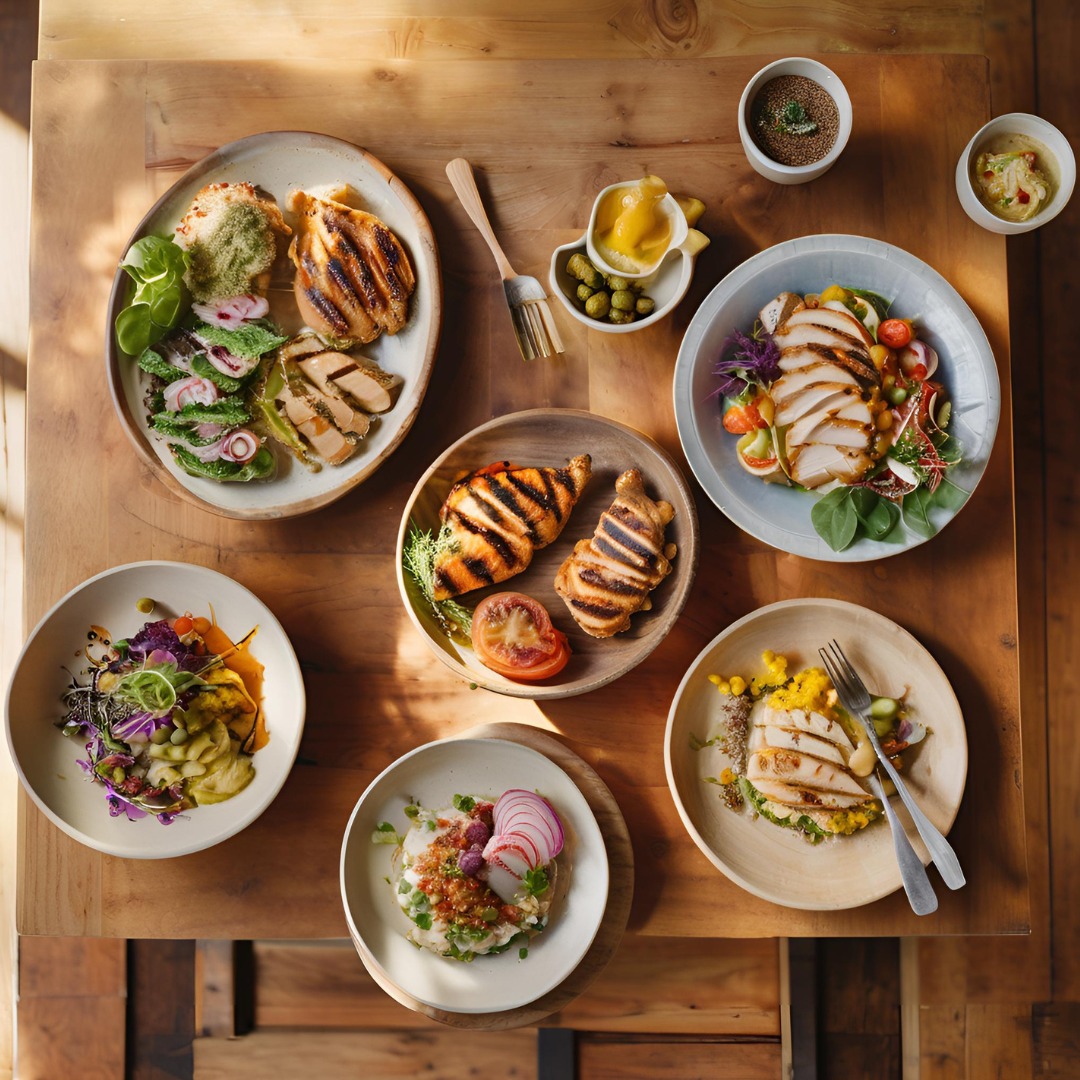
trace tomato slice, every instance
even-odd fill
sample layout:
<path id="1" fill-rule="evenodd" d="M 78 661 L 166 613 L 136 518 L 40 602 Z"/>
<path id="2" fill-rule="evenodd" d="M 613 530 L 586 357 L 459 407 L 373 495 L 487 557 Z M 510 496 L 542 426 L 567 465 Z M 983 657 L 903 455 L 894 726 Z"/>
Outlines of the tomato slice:
<path id="1" fill-rule="evenodd" d="M 909 322 L 901 319 L 889 319 L 884 321 L 879 325 L 877 335 L 879 342 L 891 348 L 901 348 L 909 344 L 913 337 L 912 328 Z"/>
<path id="2" fill-rule="evenodd" d="M 768 425 L 762 417 L 755 402 L 752 401 L 745 405 L 732 405 L 724 414 L 722 423 L 726 430 L 734 434 L 745 434 L 756 429 L 768 427 Z"/>
<path id="3" fill-rule="evenodd" d="M 522 681 L 535 681 L 552 677 L 565 667 L 571 653 L 567 637 L 554 627 L 544 606 L 531 597 L 518 593 L 505 592 L 494 594 L 482 600 L 473 613 L 472 641 L 477 657 L 484 666 L 511 679 Z"/>

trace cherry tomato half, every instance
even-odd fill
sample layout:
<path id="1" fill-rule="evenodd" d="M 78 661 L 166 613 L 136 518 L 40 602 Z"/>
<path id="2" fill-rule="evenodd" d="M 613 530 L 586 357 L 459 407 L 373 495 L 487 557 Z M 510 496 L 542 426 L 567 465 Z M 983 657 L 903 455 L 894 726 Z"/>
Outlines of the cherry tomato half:
<path id="1" fill-rule="evenodd" d="M 756 429 L 768 427 L 768 425 L 762 417 L 755 403 L 751 402 L 743 406 L 737 405 L 732 406 L 724 413 L 723 422 L 724 429 L 734 434 L 745 434 Z"/>
<path id="2" fill-rule="evenodd" d="M 524 594 L 507 592 L 494 594 L 482 600 L 473 613 L 472 630 L 472 644 L 480 662 L 493 671 L 518 681 L 536 681 L 553 677 L 564 668 L 570 657 L 570 648 L 566 636 L 554 628 L 544 605 Z"/>
<path id="3" fill-rule="evenodd" d="M 879 342 L 891 348 L 901 348 L 911 342 L 913 336 L 911 325 L 907 321 L 898 319 L 888 319 L 880 323 L 877 333 Z"/>

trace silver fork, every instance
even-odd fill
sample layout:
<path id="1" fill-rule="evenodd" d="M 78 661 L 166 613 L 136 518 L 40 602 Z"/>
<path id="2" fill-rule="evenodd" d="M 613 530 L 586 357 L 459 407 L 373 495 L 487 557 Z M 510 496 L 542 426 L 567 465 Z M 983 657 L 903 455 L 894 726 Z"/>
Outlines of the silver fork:
<path id="1" fill-rule="evenodd" d="M 470 164 L 465 159 L 457 158 L 447 164 L 446 173 L 463 207 L 487 244 L 499 268 L 516 338 L 523 358 L 527 360 L 557 355 L 563 352 L 563 347 L 549 307 L 547 293 L 537 278 L 516 273 L 502 250 L 485 212 Z"/>
<path id="2" fill-rule="evenodd" d="M 870 714 L 871 696 L 862 680 L 834 640 L 828 648 L 819 651 L 842 704 L 849 713 L 862 721 L 868 737 L 885 771 L 894 784 L 946 885 L 954 890 L 964 886 L 966 880 L 955 853 L 943 835 L 918 806 L 892 763 L 883 751 Z"/>
<path id="3" fill-rule="evenodd" d="M 938 901 L 925 867 L 915 851 L 883 788 L 880 778 L 876 770 L 868 778 L 872 792 L 883 805 L 894 843 L 894 849 L 904 888 L 913 911 L 918 915 L 930 914 L 938 909 Z"/>

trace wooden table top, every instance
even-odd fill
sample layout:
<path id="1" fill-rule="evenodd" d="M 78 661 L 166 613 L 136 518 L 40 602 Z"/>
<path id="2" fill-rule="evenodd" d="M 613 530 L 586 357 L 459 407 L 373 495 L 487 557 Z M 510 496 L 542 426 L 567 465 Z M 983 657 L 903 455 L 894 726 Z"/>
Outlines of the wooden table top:
<path id="1" fill-rule="evenodd" d="M 954 163 L 967 138 L 989 116 L 987 62 L 977 57 L 832 56 L 828 61 L 849 87 L 856 133 L 836 168 L 812 185 L 781 189 L 752 173 L 737 141 L 735 109 L 743 84 L 770 57 L 675 61 L 38 62 L 34 90 L 25 618 L 31 626 L 64 591 L 109 566 L 145 558 L 179 559 L 216 567 L 253 589 L 283 622 L 303 663 L 310 707 L 300 760 L 276 803 L 246 832 L 203 854 L 148 864 L 101 856 L 64 837 L 23 797 L 20 807 L 18 929 L 28 934 L 249 938 L 345 936 L 336 878 L 340 837 L 356 797 L 380 770 L 411 747 L 487 721 L 515 721 L 552 730 L 596 769 L 618 799 L 630 828 L 638 870 L 630 928 L 651 934 L 741 937 L 1024 932 L 1029 919 L 1021 766 L 1004 241 L 969 222 L 951 189 Z M 540 405 L 590 409 L 644 430 L 682 462 L 670 395 L 671 372 L 682 333 L 708 289 L 743 259 L 778 240 L 814 232 L 857 232 L 898 244 L 930 263 L 959 289 L 988 332 L 1002 375 L 1003 421 L 987 474 L 961 517 L 929 545 L 874 565 L 821 564 L 783 555 L 739 533 L 696 487 L 703 551 L 695 591 L 671 635 L 639 668 L 605 689 L 543 706 L 476 691 L 436 665 L 400 605 L 392 574 L 394 539 L 404 502 L 421 471 L 454 439 L 492 416 Z M 184 168 L 218 145 L 257 131 L 307 128 L 338 136 L 371 150 L 409 184 L 432 220 L 443 263 L 446 315 L 435 373 L 416 426 L 387 465 L 342 501 L 307 518 L 249 524 L 219 518 L 175 497 L 133 454 L 109 403 L 103 372 L 104 313 L 115 264 L 135 223 Z M 754 899 L 714 870 L 686 836 L 666 787 L 662 753 L 665 714 L 681 675 L 706 642 L 731 621 L 768 602 L 798 596 L 831 596 L 872 606 L 913 632 L 933 652 L 952 682 L 966 715 L 971 749 L 969 787 L 951 837 L 969 877 L 967 889 L 942 895 L 939 913 L 917 921 L 899 894 L 866 908 L 840 913 L 794 912 Z M 444 163 L 462 154 L 476 165 L 497 232 L 514 267 L 544 279 L 552 248 L 582 234 L 594 191 L 652 170 L 709 205 L 701 227 L 712 238 L 686 300 L 670 319 L 638 334 L 609 338 L 560 317 L 566 356 L 526 366 L 520 361 L 490 255 L 449 189 Z M 704 928 L 683 915 L 703 900 L 723 915 Z M 199 896 L 161 916 L 161 897 Z"/>

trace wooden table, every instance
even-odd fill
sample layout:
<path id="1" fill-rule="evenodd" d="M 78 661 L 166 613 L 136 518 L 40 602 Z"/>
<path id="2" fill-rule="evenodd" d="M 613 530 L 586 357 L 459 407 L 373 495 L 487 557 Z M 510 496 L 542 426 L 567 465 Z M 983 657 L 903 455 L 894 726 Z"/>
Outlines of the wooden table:
<path id="1" fill-rule="evenodd" d="M 70 841 L 21 799 L 17 928 L 24 934 L 267 938 L 345 936 L 335 876 L 341 832 L 356 797 L 377 772 L 409 748 L 483 722 L 512 720 L 553 730 L 595 767 L 617 796 L 630 827 L 639 869 L 631 927 L 650 934 L 731 936 L 1022 933 L 1030 920 L 1021 767 L 1004 242 L 968 222 L 951 191 L 951 169 L 969 135 L 989 114 L 986 62 L 978 57 L 832 57 L 855 105 L 855 133 L 839 165 L 807 187 L 777 188 L 750 171 L 738 144 L 734 113 L 741 87 L 766 58 L 635 61 L 38 62 L 35 73 L 28 458 L 26 616 L 30 625 L 67 589 L 108 566 L 143 558 L 181 559 L 217 567 L 255 590 L 283 620 L 304 666 L 310 706 L 300 761 L 275 805 L 245 833 L 202 855 L 149 864 L 103 857 Z M 491 416 L 538 405 L 586 408 L 639 427 L 681 459 L 668 388 L 678 344 L 696 305 L 724 274 L 755 251 L 793 235 L 833 231 L 861 233 L 897 243 L 929 262 L 958 287 L 984 325 L 1000 365 L 1005 406 L 997 447 L 981 486 L 961 516 L 931 545 L 877 564 L 847 567 L 784 556 L 739 533 L 698 491 L 704 549 L 695 592 L 675 630 L 650 658 L 626 678 L 590 695 L 543 706 L 474 691 L 434 664 L 401 608 L 391 573 L 394 534 L 404 501 L 421 470 L 451 441 Z M 268 523 L 229 522 L 176 499 L 133 455 L 108 402 L 102 366 L 103 315 L 115 263 L 141 213 L 187 165 L 218 145 L 255 131 L 310 127 L 362 144 L 394 169 L 424 203 L 441 246 L 447 315 L 435 374 L 417 424 L 391 462 L 356 492 L 313 517 Z M 775 599 L 810 595 L 840 597 L 874 607 L 911 630 L 943 664 L 965 711 L 971 745 L 970 785 L 952 836 L 970 881 L 929 919 L 915 920 L 901 894 L 855 912 L 790 912 L 749 897 L 713 869 L 685 835 L 667 790 L 662 763 L 663 718 L 681 674 L 703 645 L 730 621 Z M 557 361 L 521 364 L 489 255 L 450 191 L 442 167 L 460 153 L 477 165 L 497 232 L 517 269 L 544 277 L 552 248 L 582 233 L 593 193 L 610 182 L 654 171 L 709 204 L 701 227 L 713 238 L 688 297 L 671 319 L 637 335 L 609 338 L 560 319 L 568 353 Z M 704 900 L 720 915 L 705 931 L 682 914 Z M 160 899 L 198 895 L 199 904 L 173 904 L 163 919 Z"/>

